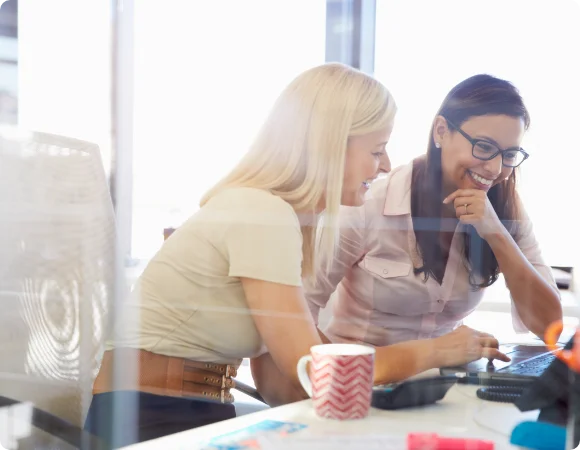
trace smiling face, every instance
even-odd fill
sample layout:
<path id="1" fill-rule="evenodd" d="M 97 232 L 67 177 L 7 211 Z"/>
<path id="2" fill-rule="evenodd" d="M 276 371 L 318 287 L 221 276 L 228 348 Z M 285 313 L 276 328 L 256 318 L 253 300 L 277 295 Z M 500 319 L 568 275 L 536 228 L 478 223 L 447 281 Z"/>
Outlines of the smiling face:
<path id="1" fill-rule="evenodd" d="M 381 173 L 388 173 L 391 169 L 391 164 L 386 151 L 386 146 L 392 132 L 393 124 L 391 123 L 384 128 L 374 132 L 358 136 L 351 136 L 348 141 L 341 204 L 348 206 L 359 206 L 363 204 L 365 195 L 374 179 Z"/>
<path id="2" fill-rule="evenodd" d="M 441 156 L 444 190 L 448 194 L 458 189 L 478 189 L 487 191 L 495 185 L 508 178 L 514 169 L 503 166 L 501 153 L 491 160 L 484 161 L 474 157 L 472 151 L 473 145 L 468 139 L 455 129 L 449 126 L 444 118 L 440 116 L 436 119 L 433 131 L 434 142 L 441 145 Z M 525 128 L 523 119 L 504 115 L 473 116 L 458 126 L 473 139 L 485 140 L 501 149 L 512 149 L 519 148 L 524 134 Z M 485 142 L 481 142 L 484 147 Z"/>

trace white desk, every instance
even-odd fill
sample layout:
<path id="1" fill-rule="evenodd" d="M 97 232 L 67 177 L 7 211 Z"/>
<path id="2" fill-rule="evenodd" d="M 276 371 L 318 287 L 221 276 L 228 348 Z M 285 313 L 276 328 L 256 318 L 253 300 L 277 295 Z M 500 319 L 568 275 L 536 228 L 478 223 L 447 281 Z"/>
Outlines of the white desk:
<path id="1" fill-rule="evenodd" d="M 536 420 L 538 411 L 522 414 L 514 405 L 483 401 L 476 398 L 476 386 L 456 385 L 450 390 L 442 401 L 428 407 L 395 411 L 385 411 L 373 409 L 371 415 L 363 420 L 345 421 L 341 422 L 317 417 L 312 409 L 310 400 L 270 409 L 169 436 L 126 447 L 124 449 L 137 450 L 169 449 L 173 450 L 201 448 L 206 440 L 243 428 L 266 419 L 295 422 L 306 424 L 308 428 L 294 434 L 307 433 L 311 435 L 332 433 L 343 434 L 391 434 L 404 437 L 409 432 L 433 432 L 450 437 L 472 437 L 493 440 L 496 444 L 496 450 L 513 449 L 518 448 L 509 444 L 509 436 L 514 426 L 523 420 Z M 292 439 L 292 434 L 285 439 Z"/>

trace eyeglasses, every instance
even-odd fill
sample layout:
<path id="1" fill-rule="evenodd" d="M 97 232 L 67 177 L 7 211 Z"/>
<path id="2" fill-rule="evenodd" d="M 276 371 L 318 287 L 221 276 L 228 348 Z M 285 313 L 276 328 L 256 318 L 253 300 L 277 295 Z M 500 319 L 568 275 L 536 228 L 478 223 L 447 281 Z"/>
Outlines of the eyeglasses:
<path id="1" fill-rule="evenodd" d="M 472 144 L 472 155 L 479 160 L 488 161 L 493 159 L 501 153 L 503 166 L 513 168 L 517 167 L 523 163 L 530 155 L 521 148 L 517 147 L 501 150 L 496 144 L 484 139 L 474 139 L 457 126 L 447 119 L 446 118 L 447 123 L 456 130 Z"/>

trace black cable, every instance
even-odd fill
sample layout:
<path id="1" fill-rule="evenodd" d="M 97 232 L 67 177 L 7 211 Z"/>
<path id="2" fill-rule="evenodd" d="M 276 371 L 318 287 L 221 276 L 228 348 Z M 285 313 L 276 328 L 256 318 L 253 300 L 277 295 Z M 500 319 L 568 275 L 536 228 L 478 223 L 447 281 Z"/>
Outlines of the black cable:
<path id="1" fill-rule="evenodd" d="M 492 386 L 488 387 L 479 388 L 476 392 L 477 397 L 483 400 L 506 403 L 514 403 L 523 393 L 526 387 L 506 386 Z"/>

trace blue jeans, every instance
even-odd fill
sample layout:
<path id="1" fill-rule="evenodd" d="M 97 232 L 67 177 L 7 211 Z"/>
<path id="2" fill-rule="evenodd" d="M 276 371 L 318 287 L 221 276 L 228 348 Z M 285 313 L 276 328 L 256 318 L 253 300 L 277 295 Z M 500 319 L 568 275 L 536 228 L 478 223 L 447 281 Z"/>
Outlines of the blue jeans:
<path id="1" fill-rule="evenodd" d="M 117 391 L 94 395 L 89 410 L 85 423 L 85 429 L 109 444 L 112 449 L 172 434 L 205 425 L 236 417 L 236 411 L 233 404 L 224 404 L 206 401 L 155 395 L 136 391 Z"/>

